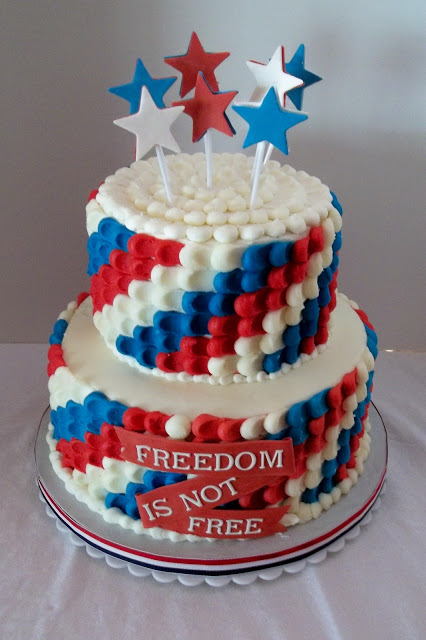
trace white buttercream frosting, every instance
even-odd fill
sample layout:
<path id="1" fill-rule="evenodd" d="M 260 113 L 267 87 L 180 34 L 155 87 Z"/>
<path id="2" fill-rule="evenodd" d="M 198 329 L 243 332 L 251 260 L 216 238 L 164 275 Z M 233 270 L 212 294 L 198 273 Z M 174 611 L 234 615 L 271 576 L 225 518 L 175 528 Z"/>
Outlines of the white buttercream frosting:
<path id="1" fill-rule="evenodd" d="M 161 238 L 188 240 L 195 243 L 204 243 L 212 239 L 220 244 L 234 243 L 239 239 L 250 242 L 264 238 L 269 239 L 286 237 L 293 239 L 303 235 L 309 227 L 315 226 L 329 214 L 332 199 L 329 189 L 317 178 L 270 160 L 263 169 L 260 177 L 258 193 L 254 208 L 250 210 L 252 158 L 241 154 L 213 154 L 213 182 L 211 190 L 206 187 L 206 161 L 203 153 L 166 155 L 173 198 L 172 206 L 168 202 L 156 157 L 138 161 L 108 177 L 100 187 L 95 202 L 91 201 L 87 208 L 87 223 L 89 234 L 96 230 L 102 217 L 113 217 L 132 231 L 151 234 Z"/>

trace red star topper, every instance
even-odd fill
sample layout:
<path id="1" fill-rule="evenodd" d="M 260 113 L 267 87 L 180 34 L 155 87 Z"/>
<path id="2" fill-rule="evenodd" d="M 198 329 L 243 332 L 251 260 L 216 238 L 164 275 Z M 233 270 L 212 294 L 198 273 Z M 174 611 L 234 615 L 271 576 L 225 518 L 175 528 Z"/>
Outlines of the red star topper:
<path id="1" fill-rule="evenodd" d="M 236 91 L 220 92 L 212 91 L 202 73 L 199 73 L 196 80 L 194 97 L 186 100 L 174 102 L 172 106 L 184 106 L 184 112 L 188 114 L 193 120 L 193 136 L 192 141 L 196 143 L 211 127 L 225 134 L 230 136 L 234 135 L 235 131 L 225 113 L 225 110 L 238 92 Z"/>
<path id="2" fill-rule="evenodd" d="M 193 31 L 187 53 L 183 55 L 172 57 L 166 57 L 165 62 L 182 73 L 182 80 L 180 92 L 182 98 L 193 89 L 196 85 L 198 73 L 202 72 L 209 86 L 215 91 L 218 91 L 219 87 L 215 76 L 214 71 L 218 65 L 222 63 L 230 54 L 227 52 L 209 53 L 204 50 L 196 33 Z"/>

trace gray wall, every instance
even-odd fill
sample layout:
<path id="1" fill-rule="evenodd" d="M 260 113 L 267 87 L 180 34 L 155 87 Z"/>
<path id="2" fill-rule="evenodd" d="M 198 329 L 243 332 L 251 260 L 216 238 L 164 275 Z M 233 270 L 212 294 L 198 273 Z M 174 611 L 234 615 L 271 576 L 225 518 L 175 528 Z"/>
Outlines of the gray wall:
<path id="1" fill-rule="evenodd" d="M 425 17 L 422 0 L 339 2 L 335 0 L 216 0 L 110 1 L 6 1 L 1 13 L 0 54 L 2 163 L 0 192 L 3 229 L 0 239 L 2 303 L 0 341 L 44 342 L 57 315 L 79 291 L 88 288 L 84 207 L 87 194 L 108 175 L 132 160 L 134 137 L 113 125 L 111 120 L 128 114 L 127 103 L 106 92 L 108 87 L 130 81 L 138 55 L 155 77 L 174 74 L 162 61 L 163 56 L 184 53 L 194 28 L 208 51 L 231 50 L 231 56 L 217 71 L 222 90 L 239 89 L 239 99 L 248 98 L 254 83 L 244 61 L 249 58 L 265 62 L 279 44 L 284 44 L 290 56 L 302 41 L 306 44 L 307 66 L 325 80 L 306 92 L 304 107 L 310 119 L 289 133 L 291 151 L 288 162 L 319 177 L 336 191 L 344 207 L 344 237 L 339 288 L 363 305 L 380 331 L 382 348 L 425 349 L 424 224 L 425 43 L 421 35 Z M 246 130 L 245 123 L 235 115 L 231 117 L 240 134 L 231 140 L 222 135 L 214 138 L 215 150 L 239 150 Z M 174 130 L 183 149 L 191 151 L 189 118 L 182 117 Z M 178 82 L 166 96 L 176 100 Z"/>

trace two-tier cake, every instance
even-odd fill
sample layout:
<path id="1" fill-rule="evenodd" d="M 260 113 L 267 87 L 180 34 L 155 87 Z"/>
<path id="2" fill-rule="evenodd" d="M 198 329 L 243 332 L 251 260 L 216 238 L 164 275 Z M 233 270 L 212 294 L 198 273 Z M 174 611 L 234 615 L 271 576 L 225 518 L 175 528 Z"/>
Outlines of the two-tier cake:
<path id="1" fill-rule="evenodd" d="M 238 153 L 212 156 L 213 182 L 207 189 L 205 154 L 166 156 L 174 203 L 169 204 L 157 159 L 137 162 L 109 177 L 90 198 L 87 208 L 90 295 L 82 294 L 59 316 L 50 339 L 49 360 L 51 422 L 47 436 L 52 466 L 74 497 L 113 526 L 168 540 L 261 537 L 320 516 L 356 484 L 370 449 L 368 411 L 378 339 L 365 314 L 336 289 L 343 213 L 336 196 L 316 178 L 270 160 L 261 171 L 255 203 L 250 206 L 253 159 Z"/>

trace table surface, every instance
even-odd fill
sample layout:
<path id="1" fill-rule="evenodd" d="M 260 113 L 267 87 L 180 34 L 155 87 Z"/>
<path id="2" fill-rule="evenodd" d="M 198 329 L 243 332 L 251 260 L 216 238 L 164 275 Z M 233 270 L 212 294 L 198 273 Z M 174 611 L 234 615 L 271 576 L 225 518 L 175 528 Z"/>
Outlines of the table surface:
<path id="1" fill-rule="evenodd" d="M 389 464 L 386 494 L 371 523 L 339 553 L 329 555 L 322 564 L 308 566 L 301 574 L 285 575 L 271 582 L 259 581 L 244 587 L 233 584 L 217 589 L 207 586 L 188 588 L 179 583 L 159 584 L 151 578 L 136 578 L 126 570 L 113 570 L 103 561 L 89 557 L 84 550 L 67 543 L 66 537 L 57 530 L 38 498 L 33 450 L 38 422 L 48 402 L 47 381 L 45 373 L 46 346 L 36 344 L 0 344 L 0 375 L 2 394 L 0 405 L 0 489 L 1 495 L 0 528 L 1 587 L 0 596 L 0 634 L 3 639 L 105 639 L 126 638 L 135 633 L 145 638 L 186 639 L 280 640 L 312 638 L 318 640 L 340 638 L 347 640 L 424 638 L 426 626 L 426 558 L 424 535 L 426 520 L 425 474 L 426 464 L 425 397 L 426 353 L 381 352 L 378 359 L 373 398 L 386 424 L 389 441 Z"/>

